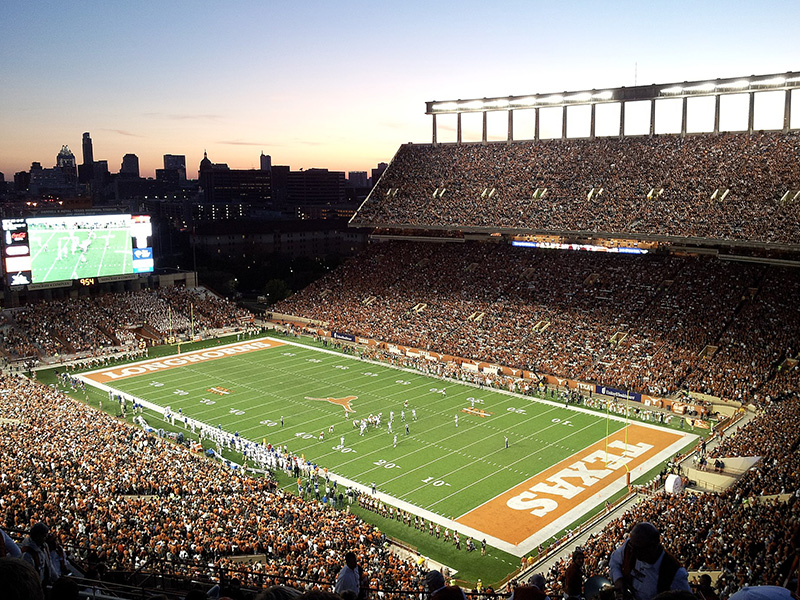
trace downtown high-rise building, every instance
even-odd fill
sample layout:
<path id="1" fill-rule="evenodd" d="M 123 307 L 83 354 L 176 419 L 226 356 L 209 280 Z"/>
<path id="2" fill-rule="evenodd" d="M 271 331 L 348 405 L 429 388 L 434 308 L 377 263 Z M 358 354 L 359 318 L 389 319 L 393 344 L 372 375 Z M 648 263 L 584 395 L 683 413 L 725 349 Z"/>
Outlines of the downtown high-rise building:
<path id="1" fill-rule="evenodd" d="M 74 155 L 67 145 L 63 145 L 56 158 L 56 166 L 62 169 L 68 169 L 74 171 L 76 168 L 76 160 Z"/>
<path id="2" fill-rule="evenodd" d="M 163 157 L 164 171 L 169 173 L 163 175 L 163 179 L 173 181 L 182 184 L 186 182 L 186 159 L 185 155 L 179 155 L 165 154 Z"/>
<path id="3" fill-rule="evenodd" d="M 56 158 L 56 166 L 64 174 L 68 181 L 72 182 L 74 184 L 77 180 L 77 166 L 76 159 L 74 155 L 67 145 L 63 145 Z"/>
<path id="4" fill-rule="evenodd" d="M 85 132 L 82 139 L 83 161 L 79 168 L 79 181 L 82 183 L 90 183 L 94 178 L 94 162 L 92 141 L 89 132 Z"/>
<path id="5" fill-rule="evenodd" d="M 360 188 L 366 188 L 368 185 L 368 177 L 366 171 L 350 171 L 347 178 L 349 187 Z"/>
<path id="6" fill-rule="evenodd" d="M 128 153 L 124 155 L 119 173 L 122 176 L 139 178 L 139 161 L 137 155 Z"/>
<path id="7" fill-rule="evenodd" d="M 371 185 L 373 186 L 377 185 L 378 181 L 388 167 L 388 163 L 380 162 L 377 167 L 371 170 Z"/>

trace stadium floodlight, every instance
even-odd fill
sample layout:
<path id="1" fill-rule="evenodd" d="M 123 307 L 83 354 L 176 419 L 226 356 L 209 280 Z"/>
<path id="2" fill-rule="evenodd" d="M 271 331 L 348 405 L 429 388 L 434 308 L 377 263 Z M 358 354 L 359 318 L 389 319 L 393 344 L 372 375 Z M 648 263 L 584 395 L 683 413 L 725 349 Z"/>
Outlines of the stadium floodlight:
<path id="1" fill-rule="evenodd" d="M 755 82 L 753 82 L 757 85 L 764 86 L 783 86 L 786 82 L 786 78 L 781 76 Z"/>
<path id="2" fill-rule="evenodd" d="M 561 107 L 566 110 L 569 106 L 638 100 L 675 99 L 751 92 L 778 90 L 791 90 L 800 88 L 800 72 L 788 71 L 780 74 L 753 75 L 737 79 L 733 78 L 725 79 L 686 81 L 679 83 L 667 83 L 637 86 L 628 90 L 621 88 L 582 91 L 578 90 L 549 93 L 538 93 L 525 96 L 512 96 L 464 99 L 426 102 L 426 113 L 433 115 L 445 113 L 456 114 L 494 111 L 535 110 L 542 108 Z"/>
<path id="3" fill-rule="evenodd" d="M 481 110 L 484 106 L 484 102 L 481 100 L 472 100 L 459 104 L 459 108 L 463 110 Z"/>
<path id="4" fill-rule="evenodd" d="M 585 102 L 591 100 L 592 96 L 590 92 L 582 92 L 566 97 L 565 101 L 576 102 Z"/>
<path id="5" fill-rule="evenodd" d="M 705 83 L 686 88 L 685 90 L 689 92 L 709 92 L 715 90 L 715 85 L 712 83 Z"/>
<path id="6" fill-rule="evenodd" d="M 441 111 L 450 111 L 457 110 L 458 106 L 458 102 L 445 102 L 441 103 L 438 103 L 432 106 L 433 110 L 438 112 Z"/>
<path id="7" fill-rule="evenodd" d="M 518 98 L 511 101 L 510 104 L 516 106 L 524 106 L 531 105 L 535 104 L 537 100 L 536 97 L 531 96 L 529 97 Z"/>
<path id="8" fill-rule="evenodd" d="M 716 87 L 719 89 L 742 89 L 746 88 L 750 86 L 750 81 L 743 79 L 736 81 L 718 84 Z"/>
<path id="9" fill-rule="evenodd" d="M 485 108 L 507 108 L 509 105 L 509 101 L 506 99 L 499 99 L 490 101 L 484 103 Z"/>

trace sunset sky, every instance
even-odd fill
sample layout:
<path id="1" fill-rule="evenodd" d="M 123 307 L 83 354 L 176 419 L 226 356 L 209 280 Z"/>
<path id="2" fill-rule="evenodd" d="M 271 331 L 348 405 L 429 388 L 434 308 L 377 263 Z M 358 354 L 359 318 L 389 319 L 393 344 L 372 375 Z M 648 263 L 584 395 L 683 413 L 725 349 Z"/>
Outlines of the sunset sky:
<path id="1" fill-rule="evenodd" d="M 800 49 L 786 24 L 800 22 L 798 0 L 762 2 L 601 2 L 591 1 L 447 2 L 407 0 L 400 2 L 266 1 L 66 2 L 5 0 L 0 7 L 0 169 L 7 181 L 34 161 L 51 168 L 63 143 L 69 145 L 81 163 L 81 133 L 91 132 L 95 160 L 107 159 L 111 173 L 118 172 L 124 153 L 137 154 L 142 176 L 153 176 L 165 153 L 187 155 L 187 175 L 194 178 L 205 149 L 212 161 L 243 169 L 257 167 L 261 151 L 272 156 L 273 162 L 297 169 L 368 170 L 391 159 L 401 143 L 431 141 L 431 117 L 425 114 L 425 101 L 527 94 L 800 71 Z M 453 135 L 450 122 L 440 120 L 440 139 Z"/>

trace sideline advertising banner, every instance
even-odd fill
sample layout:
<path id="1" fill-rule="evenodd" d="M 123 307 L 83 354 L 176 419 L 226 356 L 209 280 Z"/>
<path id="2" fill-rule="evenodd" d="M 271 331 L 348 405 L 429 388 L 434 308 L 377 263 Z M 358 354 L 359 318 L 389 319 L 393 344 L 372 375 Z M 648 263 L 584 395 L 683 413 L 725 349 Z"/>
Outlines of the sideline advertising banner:
<path id="1" fill-rule="evenodd" d="M 333 332 L 331 338 L 338 340 L 342 340 L 352 342 L 357 341 L 354 335 L 336 332 Z"/>
<path id="2" fill-rule="evenodd" d="M 595 393 L 625 400 L 631 400 L 637 402 L 641 402 L 641 394 L 599 385 L 595 385 Z"/>

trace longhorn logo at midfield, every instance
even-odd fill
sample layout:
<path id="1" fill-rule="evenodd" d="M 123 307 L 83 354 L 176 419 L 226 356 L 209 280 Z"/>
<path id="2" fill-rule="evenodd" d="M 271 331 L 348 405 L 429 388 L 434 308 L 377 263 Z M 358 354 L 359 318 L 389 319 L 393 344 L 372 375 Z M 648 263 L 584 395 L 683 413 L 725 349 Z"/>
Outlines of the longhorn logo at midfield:
<path id="1" fill-rule="evenodd" d="M 322 398 L 304 397 L 308 400 L 320 401 L 324 401 L 341 406 L 345 409 L 346 413 L 351 413 L 356 411 L 350 407 L 350 401 L 357 399 L 357 396 L 348 396 L 343 398 L 331 398 L 333 397 Z"/>
<path id="2" fill-rule="evenodd" d="M 463 412 L 476 415 L 484 418 L 493 414 L 482 409 L 471 407 L 466 407 L 461 409 Z"/>

